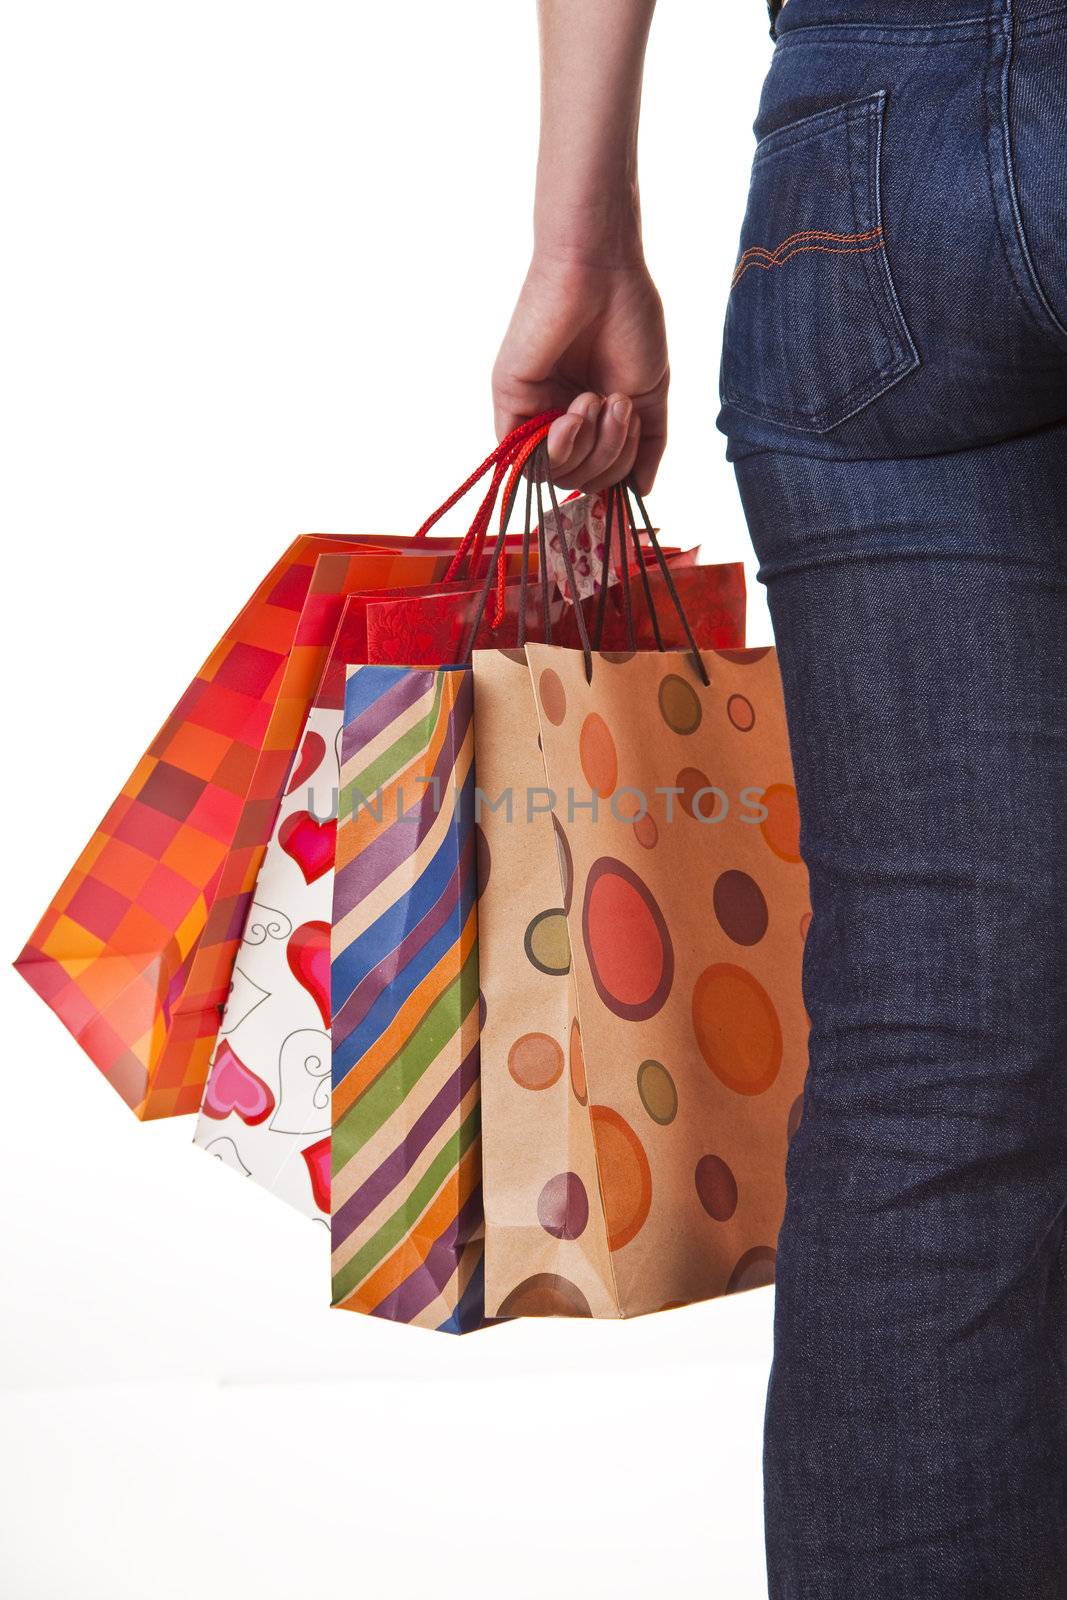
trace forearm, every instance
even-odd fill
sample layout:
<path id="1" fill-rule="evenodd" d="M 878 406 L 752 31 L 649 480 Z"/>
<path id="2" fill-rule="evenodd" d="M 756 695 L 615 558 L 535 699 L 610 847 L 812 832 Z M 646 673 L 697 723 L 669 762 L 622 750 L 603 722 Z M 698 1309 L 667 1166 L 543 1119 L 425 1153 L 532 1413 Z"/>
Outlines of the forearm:
<path id="1" fill-rule="evenodd" d="M 534 218 L 535 253 L 541 257 L 573 259 L 588 264 L 616 264 L 641 257 L 641 243 L 637 164 L 637 140 L 644 56 L 655 0 L 539 0 L 541 67 L 541 127 Z"/>

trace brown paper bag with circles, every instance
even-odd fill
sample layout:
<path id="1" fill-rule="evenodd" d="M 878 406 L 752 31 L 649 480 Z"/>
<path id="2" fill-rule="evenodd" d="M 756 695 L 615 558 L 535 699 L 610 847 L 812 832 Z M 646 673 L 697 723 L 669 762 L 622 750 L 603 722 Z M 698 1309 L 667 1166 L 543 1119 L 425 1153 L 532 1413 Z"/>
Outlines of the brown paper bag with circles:
<path id="1" fill-rule="evenodd" d="M 558 1215 L 567 1210 L 567 1186 L 596 1195 L 597 1181 L 592 1129 L 587 1116 L 572 1113 L 572 1094 L 584 1095 L 582 1055 L 554 819 L 546 806 L 547 790 L 532 682 L 522 650 L 474 652 L 476 800 L 479 883 L 479 966 L 482 1003 L 481 1072 L 486 1315 L 617 1314 L 604 1216 L 586 1213 L 581 1231 L 567 1250 L 567 1272 L 561 1273 Z"/>
<path id="2" fill-rule="evenodd" d="M 702 675 L 690 653 L 593 654 L 589 682 L 583 652 L 528 644 L 525 669 L 507 656 L 475 658 L 476 731 L 483 856 L 479 920 L 483 996 L 482 1071 L 487 1314 L 626 1316 L 769 1283 L 785 1196 L 785 1152 L 800 1111 L 808 1033 L 799 980 L 809 901 L 776 655 L 772 650 L 701 651 Z M 510 788 L 510 817 L 500 797 Z"/>

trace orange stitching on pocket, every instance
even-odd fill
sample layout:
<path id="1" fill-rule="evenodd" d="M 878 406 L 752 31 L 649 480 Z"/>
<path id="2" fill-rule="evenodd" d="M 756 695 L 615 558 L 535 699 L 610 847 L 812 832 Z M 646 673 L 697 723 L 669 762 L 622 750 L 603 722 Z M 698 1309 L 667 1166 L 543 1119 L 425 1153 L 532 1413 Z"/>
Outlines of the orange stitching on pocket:
<path id="1" fill-rule="evenodd" d="M 847 235 L 815 230 L 808 230 L 789 235 L 772 252 L 761 246 L 750 246 L 742 254 L 735 269 L 731 284 L 731 290 L 750 267 L 759 266 L 763 271 L 782 265 L 795 254 L 811 250 L 835 254 L 863 253 L 884 248 L 883 229 L 879 227 L 866 232 Z"/>
<path id="2" fill-rule="evenodd" d="M 749 255 L 756 254 L 765 256 L 776 255 L 790 245 L 799 240 L 815 239 L 845 243 L 857 243 L 881 236 L 882 230 L 879 226 L 873 229 L 860 233 L 844 234 L 818 230 L 804 230 L 791 234 L 779 244 L 774 252 L 770 252 L 761 246 L 750 246 L 742 254 L 739 260 L 739 266 Z"/>

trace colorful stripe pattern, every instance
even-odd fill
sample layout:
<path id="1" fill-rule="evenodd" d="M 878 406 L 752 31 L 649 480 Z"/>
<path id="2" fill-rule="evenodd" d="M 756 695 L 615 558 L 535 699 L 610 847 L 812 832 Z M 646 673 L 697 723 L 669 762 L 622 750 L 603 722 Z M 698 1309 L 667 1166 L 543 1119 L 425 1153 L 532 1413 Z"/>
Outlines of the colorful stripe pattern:
<path id="1" fill-rule="evenodd" d="M 472 683 L 469 669 L 424 670 L 366 665 L 349 669 L 346 689 L 332 935 L 333 1080 L 332 1224 L 334 1305 L 458 1333 L 481 1325 L 483 1320 L 480 1158 L 478 968 L 475 875 Z"/>

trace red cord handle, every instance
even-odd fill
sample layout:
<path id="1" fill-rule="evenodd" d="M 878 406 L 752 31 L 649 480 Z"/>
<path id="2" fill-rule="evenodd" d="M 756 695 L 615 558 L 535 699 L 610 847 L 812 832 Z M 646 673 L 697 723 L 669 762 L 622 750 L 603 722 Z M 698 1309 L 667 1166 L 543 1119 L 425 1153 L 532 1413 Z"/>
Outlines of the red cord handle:
<path id="1" fill-rule="evenodd" d="M 469 570 L 472 577 L 477 571 L 483 549 L 485 532 L 490 521 L 501 483 L 507 471 L 507 460 L 501 459 L 495 465 L 489 488 L 453 558 L 446 573 L 446 581 L 451 581 L 459 576 L 465 560 L 469 559 Z"/>
<path id="2" fill-rule="evenodd" d="M 501 502 L 500 529 L 504 530 L 511 505 L 521 480 L 523 470 L 532 454 L 547 438 L 551 423 L 546 422 L 539 426 L 523 439 L 514 454 L 511 469 Z M 507 566 L 502 557 L 498 563 L 495 608 L 489 625 L 494 628 L 499 626 L 505 614 L 506 604 Z"/>
<path id="3" fill-rule="evenodd" d="M 479 570 L 488 529 L 500 487 L 509 467 L 531 439 L 539 440 L 546 435 L 550 423 L 536 418 L 514 430 L 502 441 L 495 453 L 497 457 L 489 488 L 446 574 L 448 580 L 457 579 L 462 572 L 466 561 L 468 575 L 475 576 Z"/>
<path id="4" fill-rule="evenodd" d="M 503 471 L 493 474 L 496 490 L 491 487 L 488 510 L 485 516 L 485 500 L 480 507 L 463 544 L 468 548 L 475 538 L 477 526 L 483 515 L 488 526 L 499 485 L 514 454 L 531 432 L 549 425 L 564 412 L 557 409 L 544 412 L 523 422 L 508 434 L 470 475 L 421 525 L 414 536 L 416 540 L 423 540 L 439 519 L 444 515 L 480 481 L 491 468 L 496 468 L 503 464 Z"/>

